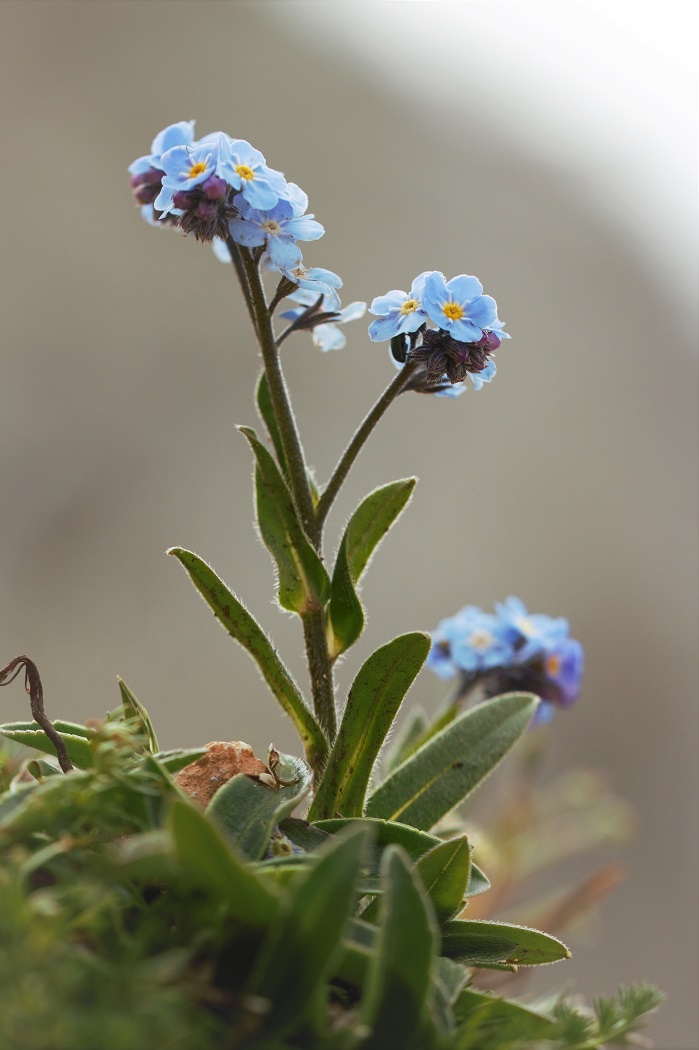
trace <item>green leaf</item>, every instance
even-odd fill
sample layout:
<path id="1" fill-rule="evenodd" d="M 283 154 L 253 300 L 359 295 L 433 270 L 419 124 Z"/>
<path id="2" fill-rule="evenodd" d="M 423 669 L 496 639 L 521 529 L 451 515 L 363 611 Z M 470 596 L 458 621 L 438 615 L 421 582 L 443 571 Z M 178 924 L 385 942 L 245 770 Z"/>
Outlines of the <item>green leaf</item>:
<path id="1" fill-rule="evenodd" d="M 289 472 L 279 430 L 273 408 L 266 375 L 264 371 L 260 375 L 256 391 L 256 403 L 261 418 L 265 424 L 273 444 L 278 463 L 285 478 L 289 479 Z M 319 494 L 316 483 L 311 473 L 306 471 L 314 507 L 318 503 Z"/>
<path id="2" fill-rule="evenodd" d="M 306 1008 L 317 1015 L 322 1005 L 323 985 L 341 951 L 341 940 L 355 897 L 355 891 L 367 837 L 365 829 L 354 829 L 339 838 L 317 856 L 308 873 L 298 881 L 296 891 L 285 913 L 275 925 L 261 951 L 247 987 L 248 996 L 267 1000 L 272 1007 L 262 1023 L 266 1032 L 276 1031 L 286 1026 Z"/>
<path id="3" fill-rule="evenodd" d="M 9 739 L 52 756 L 56 757 L 56 751 L 53 744 L 36 722 L 10 723 L 0 726 L 0 733 Z M 60 733 L 71 761 L 76 768 L 85 769 L 91 768 L 93 764 L 93 756 L 88 739 L 84 736 L 68 732 L 62 732 L 58 729 L 59 723 L 55 723 L 56 727 Z"/>
<path id="4" fill-rule="evenodd" d="M 402 725 L 395 735 L 390 748 L 383 762 L 383 767 L 387 776 L 399 765 L 416 749 L 412 746 L 424 733 L 428 725 L 428 720 L 425 711 L 419 706 L 415 706 L 410 709 Z"/>
<path id="5" fill-rule="evenodd" d="M 146 709 L 142 706 L 133 693 L 121 678 L 117 677 L 118 684 L 121 696 L 126 719 L 133 719 L 142 734 L 148 740 L 148 748 L 152 754 L 158 751 L 157 740 L 151 720 Z"/>
<path id="6" fill-rule="evenodd" d="M 441 925 L 442 943 L 442 955 L 469 965 L 478 965 L 482 963 L 498 963 L 517 966 L 528 966 L 555 962 L 570 957 L 570 952 L 564 944 L 552 936 L 530 928 L 506 923 L 477 920 L 451 920 Z"/>
<path id="7" fill-rule="evenodd" d="M 256 458 L 255 483 L 257 520 L 261 536 L 276 561 L 278 573 L 278 601 L 283 608 L 302 615 L 312 609 L 324 605 L 329 593 L 330 583 L 322 561 L 309 541 L 297 517 L 290 491 L 272 456 L 250 427 L 238 427 L 249 442 Z"/>
<path id="8" fill-rule="evenodd" d="M 438 942 L 434 921 L 416 875 L 410 869 L 408 860 L 398 847 L 390 846 L 384 855 L 382 869 L 385 890 L 381 905 L 381 917 L 376 949 L 371 961 L 366 992 L 361 1004 L 361 1021 L 371 1028 L 371 1034 L 363 1046 L 363 1050 L 383 1050 L 390 1046 L 409 1048 L 418 1046 L 423 1019 Z"/>
<path id="9" fill-rule="evenodd" d="M 440 922 L 450 919 L 461 909 L 471 871 L 470 848 L 466 835 L 445 841 L 420 858 L 416 864 L 416 869 L 431 900 L 437 917 Z"/>
<path id="10" fill-rule="evenodd" d="M 457 1041 L 458 1050 L 497 1050 L 504 1047 L 529 1045 L 557 1038 L 557 1025 L 548 1018 L 518 1003 L 503 999 L 490 993 L 479 992 L 469 987 L 461 990 L 454 1005 L 454 1013 L 459 1032 L 469 1036 L 468 1041 Z"/>
<path id="11" fill-rule="evenodd" d="M 339 814 L 352 817 L 361 816 L 368 783 L 377 756 L 403 699 L 425 660 L 430 648 L 430 637 L 422 633 L 410 633 L 399 637 L 378 649 L 362 666 L 351 688 L 338 734 L 309 814 L 310 820 Z"/>
<path id="12" fill-rule="evenodd" d="M 279 909 L 279 900 L 252 872 L 248 864 L 238 859 L 208 819 L 191 804 L 177 800 L 172 805 L 170 820 L 179 860 L 194 883 L 206 888 L 228 906 L 231 915 L 249 925 L 269 925 L 275 918 Z"/>
<path id="13" fill-rule="evenodd" d="M 316 821 L 312 827 L 329 834 L 336 834 L 349 827 L 364 827 L 371 830 L 374 845 L 369 870 L 370 874 L 378 873 L 383 853 L 388 845 L 400 845 L 412 860 L 418 859 L 443 841 L 439 838 L 398 822 L 363 817 L 359 819 L 353 818 L 341 818 Z"/>
<path id="14" fill-rule="evenodd" d="M 206 812 L 251 860 L 258 860 L 264 853 L 275 825 L 292 811 L 309 790 L 312 778 L 312 770 L 300 759 L 283 755 L 274 771 L 287 786 L 271 787 L 244 774 L 235 775 L 215 793 Z"/>
<path id="15" fill-rule="evenodd" d="M 469 878 L 464 897 L 469 898 L 486 892 L 491 886 L 490 880 L 480 868 L 472 862 L 471 864 Z"/>
<path id="16" fill-rule="evenodd" d="M 464 713 L 425 744 L 387 778 L 369 798 L 365 811 L 368 816 L 397 820 L 424 829 L 431 828 L 447 813 L 464 800 L 501 760 L 525 730 L 538 703 L 538 699 L 530 694 L 511 693 L 486 701 Z"/>
<path id="17" fill-rule="evenodd" d="M 391 483 L 376 490 L 366 497 L 352 515 L 341 541 L 333 573 L 328 611 L 328 637 L 330 656 L 334 659 L 352 645 L 360 636 L 364 623 L 364 613 L 356 591 L 356 586 L 374 551 L 409 500 L 416 483 L 415 477 Z"/>
<path id="18" fill-rule="evenodd" d="M 322 764 L 327 753 L 327 743 L 321 729 L 310 710 L 306 706 L 298 688 L 267 637 L 250 613 L 229 590 L 212 569 L 195 554 L 182 548 L 173 547 L 167 553 L 176 557 L 187 571 L 194 585 L 224 628 L 254 659 L 273 694 L 293 722 L 302 740 L 307 760 L 314 768 Z"/>
<path id="19" fill-rule="evenodd" d="M 158 752 L 153 756 L 162 767 L 173 776 L 182 769 L 196 761 L 208 752 L 205 748 L 195 748 L 193 749 L 176 749 Z"/>

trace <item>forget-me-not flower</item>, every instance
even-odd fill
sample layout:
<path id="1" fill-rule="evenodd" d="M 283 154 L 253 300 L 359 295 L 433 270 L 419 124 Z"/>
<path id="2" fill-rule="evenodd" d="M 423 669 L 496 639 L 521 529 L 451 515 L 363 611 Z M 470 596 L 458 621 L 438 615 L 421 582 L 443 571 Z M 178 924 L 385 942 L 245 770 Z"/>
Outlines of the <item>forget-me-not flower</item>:
<path id="1" fill-rule="evenodd" d="M 246 141 L 225 136 L 225 141 L 221 150 L 221 161 L 219 174 L 229 185 L 242 194 L 245 200 L 252 208 L 266 210 L 274 208 L 278 201 L 286 197 L 287 182 L 282 173 L 268 167 L 263 154 Z"/>
<path id="2" fill-rule="evenodd" d="M 483 286 L 476 277 L 460 274 L 448 282 L 440 271 L 433 271 L 425 277 L 423 296 L 423 306 L 431 321 L 440 329 L 447 331 L 454 340 L 466 343 L 473 343 L 481 340 L 485 331 L 498 324 L 496 301 L 491 296 L 483 295 Z"/>
<path id="3" fill-rule="evenodd" d="M 323 235 L 325 228 L 312 217 L 297 213 L 293 203 L 288 200 L 279 200 L 273 208 L 266 210 L 252 208 L 240 193 L 234 197 L 234 204 L 239 214 L 229 222 L 230 233 L 236 243 L 249 247 L 265 246 L 271 261 L 277 267 L 292 268 L 301 261 L 302 254 L 296 243 L 297 240 L 306 241 L 316 240 Z"/>
<path id="4" fill-rule="evenodd" d="M 389 340 L 400 334 L 416 332 L 429 318 L 422 305 L 422 296 L 427 272 L 419 275 L 412 283 L 410 293 L 395 289 L 381 296 L 374 298 L 368 311 L 379 318 L 369 325 L 370 340 L 379 342 Z"/>
<path id="5" fill-rule="evenodd" d="M 496 610 L 501 622 L 517 651 L 517 658 L 520 663 L 541 652 L 552 649 L 569 635 L 569 624 L 565 618 L 553 618 L 544 614 L 530 614 L 522 601 L 518 597 L 510 596 L 502 603 L 496 603 Z"/>

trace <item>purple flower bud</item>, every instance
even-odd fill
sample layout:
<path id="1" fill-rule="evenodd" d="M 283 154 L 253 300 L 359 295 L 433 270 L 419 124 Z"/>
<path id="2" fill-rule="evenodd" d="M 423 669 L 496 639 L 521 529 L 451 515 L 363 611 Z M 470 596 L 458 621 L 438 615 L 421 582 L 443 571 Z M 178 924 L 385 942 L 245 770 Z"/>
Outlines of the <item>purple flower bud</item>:
<path id="1" fill-rule="evenodd" d="M 186 211 L 196 206 L 199 198 L 197 194 L 189 191 L 178 191 L 173 196 L 173 203 L 176 208 Z"/>
<path id="2" fill-rule="evenodd" d="M 201 185 L 201 189 L 207 198 L 212 201 L 221 200 L 226 197 L 229 188 L 226 181 L 214 174 Z"/>
<path id="3" fill-rule="evenodd" d="M 163 172 L 154 168 L 150 168 L 143 172 L 131 175 L 129 181 L 136 201 L 141 205 L 154 203 L 153 202 L 160 192 L 162 182 Z"/>
<path id="4" fill-rule="evenodd" d="M 490 331 L 486 331 L 476 345 L 481 349 L 485 349 L 489 353 L 493 352 L 499 348 L 501 344 L 501 338 L 494 332 Z"/>

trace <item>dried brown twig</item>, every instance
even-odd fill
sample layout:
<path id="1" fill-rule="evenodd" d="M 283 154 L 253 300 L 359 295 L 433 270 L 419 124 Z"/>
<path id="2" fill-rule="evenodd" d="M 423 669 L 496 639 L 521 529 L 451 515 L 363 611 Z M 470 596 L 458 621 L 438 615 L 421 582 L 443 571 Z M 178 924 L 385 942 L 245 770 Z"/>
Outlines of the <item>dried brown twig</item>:
<path id="1" fill-rule="evenodd" d="M 64 773 L 70 772 L 74 768 L 70 760 L 65 744 L 44 711 L 43 690 L 41 680 L 35 663 L 26 656 L 21 655 L 15 658 L 5 667 L 0 672 L 0 686 L 8 684 L 13 681 L 24 666 L 25 674 L 25 690 L 29 694 L 32 717 L 43 730 L 55 747 L 59 763 Z"/>

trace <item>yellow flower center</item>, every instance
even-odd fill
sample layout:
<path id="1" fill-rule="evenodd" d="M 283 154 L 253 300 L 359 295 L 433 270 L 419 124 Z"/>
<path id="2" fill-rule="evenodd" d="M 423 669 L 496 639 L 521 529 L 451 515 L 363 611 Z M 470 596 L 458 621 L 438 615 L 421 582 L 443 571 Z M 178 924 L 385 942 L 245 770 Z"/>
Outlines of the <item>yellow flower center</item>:
<path id="1" fill-rule="evenodd" d="M 206 162 L 197 162 L 192 165 L 189 171 L 188 176 L 189 178 L 193 178 L 201 174 L 206 171 L 207 167 Z"/>
<path id="2" fill-rule="evenodd" d="M 518 617 L 516 620 L 516 624 L 522 634 L 529 636 L 536 633 L 536 628 L 532 620 L 527 617 Z"/>
<path id="3" fill-rule="evenodd" d="M 546 671 L 549 676 L 554 677 L 560 672 L 561 665 L 561 661 L 559 657 L 555 655 L 549 655 L 545 662 Z"/>
<path id="4" fill-rule="evenodd" d="M 476 630 L 471 635 L 469 640 L 472 647 L 479 650 L 486 650 L 492 643 L 492 634 L 486 630 Z"/>
<path id="5" fill-rule="evenodd" d="M 451 320 L 458 320 L 462 318 L 464 314 L 464 310 L 460 304 L 453 302 L 447 302 L 442 308 L 446 317 Z"/>
<path id="6" fill-rule="evenodd" d="M 263 228 L 271 235 L 276 235 L 280 234 L 282 229 L 279 223 L 271 219 L 266 221 L 262 224 Z"/>
<path id="7" fill-rule="evenodd" d="M 240 164 L 235 169 L 236 173 L 243 179 L 247 181 L 253 180 L 255 177 L 254 171 L 250 167 L 246 165 Z"/>
<path id="8" fill-rule="evenodd" d="M 409 314 L 413 312 L 419 308 L 419 304 L 418 300 L 414 299 L 407 299 L 402 305 L 400 309 L 401 314 L 405 315 Z"/>

